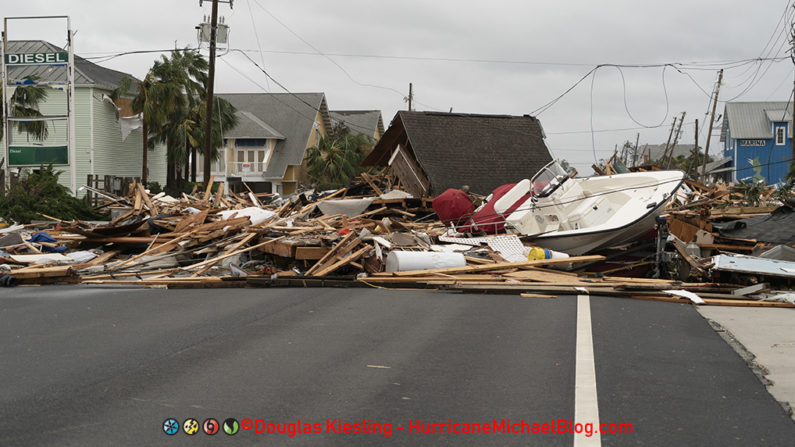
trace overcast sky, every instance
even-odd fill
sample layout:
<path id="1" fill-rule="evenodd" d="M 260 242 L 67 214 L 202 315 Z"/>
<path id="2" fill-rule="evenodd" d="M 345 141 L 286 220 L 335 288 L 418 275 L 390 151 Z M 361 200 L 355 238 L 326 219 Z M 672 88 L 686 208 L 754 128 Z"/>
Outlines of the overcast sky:
<path id="1" fill-rule="evenodd" d="M 787 56 L 792 9 L 785 0 L 656 0 L 492 0 L 487 2 L 440 0 L 387 2 L 368 0 L 234 0 L 234 9 L 223 3 L 218 9 L 231 29 L 230 47 L 244 51 L 291 92 L 325 92 L 330 109 L 381 109 L 387 127 L 397 110 L 405 109 L 409 82 L 414 84 L 415 109 L 478 113 L 522 115 L 536 112 L 544 127 L 553 156 L 566 159 L 588 176 L 595 158 L 608 158 L 616 145 L 640 135 L 640 144 L 665 144 L 674 115 L 687 112 L 681 141 L 692 144 L 696 117 L 703 126 L 719 68 L 726 68 L 719 99 L 789 101 L 793 83 L 793 65 L 789 57 L 779 61 L 752 60 Z M 75 51 L 83 57 L 101 57 L 129 51 L 197 47 L 196 27 L 211 10 L 207 0 L 201 8 L 198 0 L 27 0 L 23 2 L 2 0 L 2 16 L 69 15 L 76 34 Z M 284 92 L 241 54 L 233 51 L 218 60 L 215 92 Z M 9 21 L 9 39 L 44 39 L 63 46 L 67 32 L 57 21 Z M 158 53 L 93 59 L 101 65 L 142 77 Z M 676 66 L 600 68 L 550 108 L 537 112 L 600 64 L 654 65 L 671 63 Z M 712 138 L 710 154 L 720 151 L 719 138 Z M 707 134 L 705 126 L 699 134 L 702 147 Z"/>

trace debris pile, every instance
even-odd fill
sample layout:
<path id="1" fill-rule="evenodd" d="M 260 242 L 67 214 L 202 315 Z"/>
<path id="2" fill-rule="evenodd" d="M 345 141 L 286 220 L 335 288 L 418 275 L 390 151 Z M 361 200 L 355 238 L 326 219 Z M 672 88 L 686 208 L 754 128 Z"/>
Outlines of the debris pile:
<path id="1" fill-rule="evenodd" d="M 415 198 L 401 190 L 393 176 L 363 174 L 346 188 L 320 193 L 310 191 L 284 198 L 271 194 L 225 192 L 223 182 L 176 198 L 163 194 L 150 195 L 141 184 L 133 183 L 125 197 L 103 193 L 105 204 L 98 208 L 112 212 L 110 222 L 64 221 L 43 215 L 46 221 L 0 229 L 1 285 L 69 283 L 179 288 L 260 286 L 418 288 L 514 294 L 535 298 L 584 293 L 699 304 L 795 307 L 791 286 L 795 263 L 792 257 L 793 234 L 786 244 L 770 244 L 764 239 L 731 236 L 731 230 L 720 226 L 728 220 L 770 218 L 782 207 L 769 206 L 763 201 L 755 206 L 741 206 L 735 191 L 725 186 L 708 187 L 689 181 L 667 211 L 667 250 L 658 263 L 680 266 L 658 270 L 656 279 L 598 274 L 593 267 L 607 258 L 604 253 L 570 257 L 525 243 L 519 236 L 507 234 L 473 238 L 451 237 L 446 226 L 435 216 L 430 198 Z M 765 259 L 757 257 L 761 248 L 776 248 L 776 255 Z M 687 265 L 687 274 L 670 274 Z M 755 257 L 738 259 L 739 253 Z"/>

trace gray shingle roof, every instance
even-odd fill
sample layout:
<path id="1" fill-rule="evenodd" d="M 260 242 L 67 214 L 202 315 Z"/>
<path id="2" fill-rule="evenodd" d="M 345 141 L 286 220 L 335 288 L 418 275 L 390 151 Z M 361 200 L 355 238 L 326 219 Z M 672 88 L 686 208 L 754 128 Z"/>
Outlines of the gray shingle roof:
<path id="1" fill-rule="evenodd" d="M 436 195 L 449 188 L 459 188 L 466 183 L 474 193 L 488 194 L 496 187 L 531 177 L 553 158 L 543 140 L 545 136 L 539 120 L 530 116 L 485 115 L 450 113 L 400 111 L 396 115 L 385 134 L 365 161 L 365 165 L 385 165 L 394 148 L 407 139 L 409 148 L 414 154 L 419 164 L 431 182 L 431 193 Z"/>
<path id="2" fill-rule="evenodd" d="M 84 87 L 96 87 L 108 90 L 116 89 L 124 78 L 133 76 L 100 66 L 75 55 L 75 86 Z M 40 83 L 63 84 L 67 83 L 66 66 L 40 65 L 42 66 L 9 66 L 9 82 L 20 81 L 29 76 L 37 76 Z M 9 41 L 6 49 L 6 53 L 31 53 L 58 52 L 64 50 L 46 41 Z"/>
<path id="3" fill-rule="evenodd" d="M 231 131 L 227 131 L 224 136 L 227 138 L 244 139 L 278 139 L 282 140 L 286 138 L 272 127 L 249 112 L 237 110 L 236 114 L 238 118 L 238 123 Z"/>
<path id="4" fill-rule="evenodd" d="M 319 109 L 324 122 L 317 124 L 322 125 L 327 129 L 331 126 L 324 93 L 299 93 L 295 94 L 283 93 L 265 93 L 257 94 L 245 93 L 243 94 L 218 94 L 218 96 L 230 102 L 237 110 L 249 113 L 282 135 L 284 139 L 278 142 L 267 169 L 262 175 L 267 179 L 280 179 L 284 177 L 288 165 L 301 165 L 309 138 L 315 126 L 315 117 Z"/>
<path id="5" fill-rule="evenodd" d="M 721 137 L 721 141 L 725 141 L 726 133 L 729 128 L 732 139 L 764 139 L 773 138 L 771 121 L 781 122 L 785 121 L 789 122 L 789 129 L 792 130 L 792 104 L 787 102 L 730 102 L 725 105 Z"/>
<path id="6" fill-rule="evenodd" d="M 343 123 L 354 133 L 363 134 L 369 137 L 373 137 L 377 130 L 379 135 L 383 135 L 384 131 L 384 126 L 381 111 L 377 110 L 340 110 L 328 112 L 333 123 Z"/>

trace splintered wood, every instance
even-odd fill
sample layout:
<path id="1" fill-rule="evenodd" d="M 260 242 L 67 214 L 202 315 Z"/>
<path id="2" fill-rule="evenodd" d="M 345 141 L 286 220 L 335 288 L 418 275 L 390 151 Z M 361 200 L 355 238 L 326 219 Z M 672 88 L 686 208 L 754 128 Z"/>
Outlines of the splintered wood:
<path id="1" fill-rule="evenodd" d="M 705 305 L 724 305 L 794 307 L 789 303 L 759 301 L 753 297 L 770 289 L 709 282 L 710 265 L 692 253 L 692 242 L 700 248 L 746 252 L 759 246 L 756 240 L 724 238 L 714 231 L 712 223 L 727 216 L 747 216 L 770 211 L 760 206 L 737 205 L 737 193 L 723 185 L 710 188 L 689 181 L 691 194 L 668 208 L 669 229 L 678 238 L 670 249 L 683 259 L 698 282 L 597 275 L 565 271 L 606 260 L 601 254 L 574 257 L 507 262 L 502 254 L 487 246 L 464 246 L 460 267 L 434 268 L 385 272 L 388 254 L 394 250 L 424 252 L 441 249 L 439 238 L 448 230 L 434 215 L 430 198 L 414 198 L 396 188 L 400 183 L 391 175 L 363 173 L 352 185 L 322 195 L 298 194 L 285 199 L 270 193 L 258 193 L 244 182 L 241 194 L 228 190 L 229 184 L 211 182 L 177 198 L 147 192 L 142 184 L 133 182 L 126 197 L 107 195 L 105 207 L 114 211 L 108 223 L 66 222 L 44 215 L 49 221 L 19 231 L 42 231 L 52 238 L 35 242 L 26 233 L 6 247 L 5 273 L 21 284 L 75 283 L 166 288 L 202 288 L 259 286 L 412 288 L 454 290 L 460 292 L 514 294 L 527 298 L 551 298 L 567 295 L 589 294 L 683 303 L 688 301 L 668 292 L 681 290 L 697 294 Z M 605 168 L 605 174 L 626 170 L 615 160 Z M 718 207 L 719 203 L 734 203 L 738 206 Z M 366 198 L 365 207 L 352 206 Z"/>

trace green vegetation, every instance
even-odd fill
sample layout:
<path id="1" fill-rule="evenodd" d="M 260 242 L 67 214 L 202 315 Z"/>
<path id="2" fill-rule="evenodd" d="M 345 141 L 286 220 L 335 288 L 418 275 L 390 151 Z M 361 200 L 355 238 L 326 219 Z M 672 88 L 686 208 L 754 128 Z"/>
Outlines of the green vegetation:
<path id="1" fill-rule="evenodd" d="M 317 145 L 309 148 L 305 156 L 306 172 L 310 180 L 320 189 L 330 189 L 339 188 L 350 183 L 351 179 L 361 173 L 361 163 L 364 159 L 364 155 L 372 145 L 372 139 L 362 134 L 352 134 L 344 124 L 336 124 L 326 136 L 321 138 Z"/>
<path id="2" fill-rule="evenodd" d="M 181 191 L 189 178 L 188 163 L 190 159 L 196 160 L 196 151 L 203 148 L 206 113 L 206 101 L 209 63 L 196 51 L 185 49 L 172 51 L 169 57 L 164 56 L 156 61 L 143 80 L 136 83 L 134 92 L 130 91 L 133 80 L 128 78 L 110 95 L 114 100 L 125 95 L 135 94 L 132 100 L 133 113 L 142 114 L 143 148 L 143 164 L 142 181 L 146 182 L 147 151 L 154 148 L 156 143 L 165 143 L 167 150 L 167 172 L 166 191 Z M 236 110 L 231 104 L 215 96 L 211 141 L 213 159 L 218 158 L 218 149 L 223 143 L 223 129 L 229 130 L 237 124 Z M 191 179 L 195 183 L 195 169 Z"/>
<path id="3" fill-rule="evenodd" d="M 106 217 L 97 212 L 83 200 L 73 197 L 68 189 L 58 183 L 59 172 L 55 172 L 52 165 L 46 167 L 42 166 L 38 173 L 32 173 L 26 177 L 21 179 L 7 192 L 6 197 L 0 197 L 0 217 L 9 223 L 13 222 L 26 224 L 34 220 L 43 220 L 42 214 L 65 220 L 82 220 L 99 219 Z"/>
<path id="4" fill-rule="evenodd" d="M 39 103 L 43 102 L 48 95 L 47 89 L 42 87 L 38 87 L 34 85 L 28 86 L 17 86 L 10 98 L 9 108 L 11 117 L 41 117 L 42 115 L 39 109 Z M 47 138 L 48 134 L 47 121 L 33 121 L 21 122 L 16 122 L 17 131 L 28 133 L 34 140 L 41 141 Z M 24 78 L 34 83 L 38 78 L 34 76 Z M 4 107 L 0 107 L 0 122 L 2 119 Z M 3 136 L 3 129 L 0 125 L 0 140 Z M 2 101 L 2 92 L 0 92 L 0 101 Z"/>

